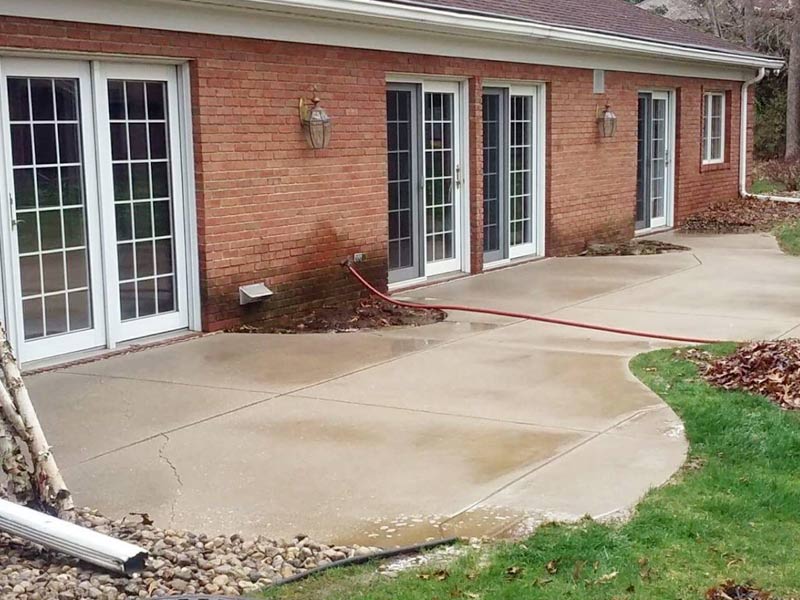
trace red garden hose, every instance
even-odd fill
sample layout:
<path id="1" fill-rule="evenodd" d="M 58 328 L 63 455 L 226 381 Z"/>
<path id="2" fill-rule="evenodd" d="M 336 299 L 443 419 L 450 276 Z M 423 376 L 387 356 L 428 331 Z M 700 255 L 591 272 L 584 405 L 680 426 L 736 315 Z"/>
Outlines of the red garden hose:
<path id="1" fill-rule="evenodd" d="M 344 261 L 343 265 L 363 286 L 373 294 L 390 303 L 404 308 L 468 312 L 514 318 L 579 328 L 613 333 L 617 334 L 637 337 L 698 344 L 708 344 L 717 343 L 718 340 L 684 337 L 631 330 L 591 324 L 542 316 L 538 315 L 458 305 L 430 304 L 422 304 L 400 301 L 382 293 L 368 282 L 353 265 L 351 261 Z"/>

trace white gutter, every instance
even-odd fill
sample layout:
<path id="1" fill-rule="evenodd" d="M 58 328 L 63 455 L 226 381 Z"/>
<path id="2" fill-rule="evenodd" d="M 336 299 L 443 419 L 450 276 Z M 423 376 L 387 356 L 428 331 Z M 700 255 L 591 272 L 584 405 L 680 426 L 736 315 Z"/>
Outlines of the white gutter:
<path id="1" fill-rule="evenodd" d="M 109 570 L 129 575 L 144 568 L 147 551 L 135 545 L 112 538 L 94 531 L 37 511 L 0 499 L 0 530 L 42 546 L 64 553 Z"/>
<path id="2" fill-rule="evenodd" d="M 746 133 L 748 126 L 748 93 L 751 86 L 760 82 L 764 77 L 766 73 L 766 69 L 762 67 L 753 79 L 743 82 L 741 90 L 740 113 L 740 132 L 744 132 L 740 136 L 739 163 L 739 190 L 742 197 L 748 197 L 763 200 L 796 203 L 800 202 L 800 198 L 785 197 L 762 194 L 754 194 L 747 191 L 747 160 L 748 138 Z"/>
<path id="3" fill-rule="evenodd" d="M 391 23 L 409 28 L 440 32 L 444 29 L 492 38 L 515 38 L 519 41 L 543 40 L 596 51 L 612 51 L 717 64 L 763 68 L 782 68 L 784 61 L 779 59 L 637 39 L 628 37 L 506 18 L 460 13 L 415 5 L 391 4 L 374 0 L 177 0 L 182 3 L 244 8 L 261 11 L 314 15 L 326 15 L 348 21 Z"/>

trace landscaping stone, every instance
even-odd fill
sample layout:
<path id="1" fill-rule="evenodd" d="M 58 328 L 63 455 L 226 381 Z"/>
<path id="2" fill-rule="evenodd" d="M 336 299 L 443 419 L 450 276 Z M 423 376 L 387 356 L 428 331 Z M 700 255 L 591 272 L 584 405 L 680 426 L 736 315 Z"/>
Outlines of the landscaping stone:
<path id="1" fill-rule="evenodd" d="M 378 548 L 358 546 L 332 546 L 315 542 L 303 535 L 287 540 L 274 540 L 261 535 L 247 540 L 239 535 L 215 536 L 155 527 L 146 515 L 117 520 L 108 519 L 90 509 L 79 509 L 76 515 L 76 523 L 141 546 L 151 552 L 144 570 L 131 578 L 106 572 L 59 553 L 53 552 L 0 532 L 0 597 L 4 600 L 75 600 L 86 598 L 117 600 L 200 593 L 239 596 L 279 580 L 336 560 L 376 552 Z"/>

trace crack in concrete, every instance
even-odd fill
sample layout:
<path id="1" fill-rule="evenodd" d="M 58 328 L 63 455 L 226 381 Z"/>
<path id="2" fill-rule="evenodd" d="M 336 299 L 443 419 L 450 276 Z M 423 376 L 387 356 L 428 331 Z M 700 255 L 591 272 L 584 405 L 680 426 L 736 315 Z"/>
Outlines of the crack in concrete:
<path id="1" fill-rule="evenodd" d="M 178 488 L 171 504 L 169 525 L 171 526 L 175 519 L 176 508 L 178 500 L 181 495 L 181 490 L 184 486 L 181 476 L 176 466 L 166 454 L 165 451 L 170 439 L 166 434 L 160 434 L 164 439 L 163 445 L 159 448 L 158 453 L 160 460 L 164 461 L 173 473 L 174 477 L 178 484 Z"/>
<path id="2" fill-rule="evenodd" d="M 797 324 L 786 331 L 780 334 L 774 339 L 778 340 L 785 339 L 792 337 L 793 332 L 797 331 L 800 335 L 800 324 Z"/>

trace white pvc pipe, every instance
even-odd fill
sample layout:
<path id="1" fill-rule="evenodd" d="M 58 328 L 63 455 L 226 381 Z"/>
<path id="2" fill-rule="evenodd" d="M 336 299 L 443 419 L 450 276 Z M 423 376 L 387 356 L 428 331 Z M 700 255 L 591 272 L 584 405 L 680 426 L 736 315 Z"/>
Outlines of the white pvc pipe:
<path id="1" fill-rule="evenodd" d="M 129 575 L 143 569 L 148 552 L 142 548 L 40 512 L 0 499 L 0 530 L 42 546 L 64 553 L 109 570 Z"/>
<path id="2" fill-rule="evenodd" d="M 749 102 L 748 93 L 750 86 L 756 84 L 762 80 L 766 73 L 766 69 L 762 67 L 755 78 L 744 82 L 741 89 L 740 114 L 740 125 L 739 174 L 739 188 L 741 197 L 747 197 L 751 195 L 747 190 L 747 161 L 748 139 L 747 131 L 748 129 L 748 110 Z"/>
<path id="3" fill-rule="evenodd" d="M 764 77 L 766 73 L 766 68 L 760 68 L 757 76 L 751 80 L 747 81 L 742 84 L 741 100 L 740 105 L 741 110 L 740 125 L 740 179 L 739 183 L 740 195 L 745 198 L 753 198 L 766 201 L 772 201 L 792 203 L 800 203 L 800 198 L 777 196 L 765 194 L 754 194 L 747 191 L 747 151 L 748 141 L 747 137 L 748 115 L 748 91 L 751 85 L 759 83 Z"/>

